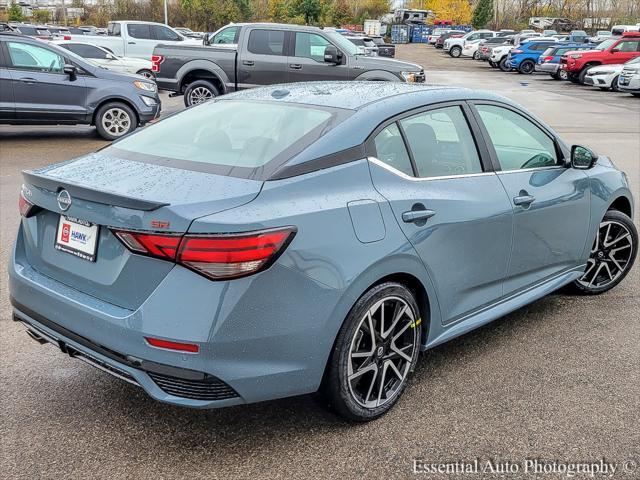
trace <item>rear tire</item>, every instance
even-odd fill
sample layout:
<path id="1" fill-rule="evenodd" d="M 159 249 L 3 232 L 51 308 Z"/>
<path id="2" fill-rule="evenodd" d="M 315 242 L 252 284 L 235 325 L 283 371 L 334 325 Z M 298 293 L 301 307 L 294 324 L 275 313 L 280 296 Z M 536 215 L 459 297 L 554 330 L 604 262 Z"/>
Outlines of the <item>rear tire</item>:
<path id="1" fill-rule="evenodd" d="M 454 46 L 450 49 L 449 54 L 450 56 L 454 58 L 458 58 L 460 57 L 462 52 L 462 48 L 459 46 Z"/>
<path id="2" fill-rule="evenodd" d="M 155 77 L 154 73 L 150 70 L 146 69 L 142 69 L 137 72 L 135 72 L 139 75 L 141 75 L 146 78 L 150 80 L 154 80 L 155 82 Z"/>
<path id="3" fill-rule="evenodd" d="M 582 277 L 572 283 L 573 291 L 585 295 L 595 295 L 603 293 L 613 288 L 621 282 L 631 269 L 636 258 L 638 247 L 638 233 L 632 220 L 621 211 L 611 210 L 606 212 L 599 226 L 590 254 L 585 272 Z"/>
<path id="4" fill-rule="evenodd" d="M 220 95 L 218 89 L 209 80 L 196 80 L 188 85 L 184 93 L 184 103 L 186 107 L 188 107 L 202 103 Z"/>
<path id="5" fill-rule="evenodd" d="M 535 69 L 535 63 L 531 60 L 525 60 L 523 61 L 522 61 L 518 69 L 520 73 L 528 75 L 533 73 Z"/>
<path id="6" fill-rule="evenodd" d="M 138 126 L 138 119 L 136 113 L 127 105 L 121 102 L 109 102 L 99 108 L 95 117 L 95 127 L 100 136 L 107 140 L 113 141 L 135 130 Z"/>
<path id="7" fill-rule="evenodd" d="M 387 282 L 373 287 L 360 298 L 349 313 L 337 337 L 327 367 L 321 390 L 330 407 L 347 420 L 360 422 L 369 421 L 379 417 L 391 409 L 403 393 L 417 361 L 421 343 L 420 313 L 413 294 L 403 285 L 393 282 Z M 393 320 L 384 322 L 381 315 L 384 310 L 384 318 Z"/>

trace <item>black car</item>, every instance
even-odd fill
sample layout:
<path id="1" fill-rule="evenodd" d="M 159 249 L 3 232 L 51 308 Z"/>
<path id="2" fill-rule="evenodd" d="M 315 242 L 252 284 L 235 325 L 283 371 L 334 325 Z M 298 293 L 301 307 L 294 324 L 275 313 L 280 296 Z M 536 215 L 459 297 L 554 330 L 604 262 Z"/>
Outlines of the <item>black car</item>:
<path id="1" fill-rule="evenodd" d="M 395 58 L 395 45 L 386 43 L 382 36 L 369 36 L 373 42 L 378 48 L 377 52 L 378 56 L 391 58 Z"/>
<path id="2" fill-rule="evenodd" d="M 113 140 L 123 136 L 143 124 L 157 117 L 160 111 L 160 101 L 155 83 L 139 76 L 117 73 L 88 62 L 71 52 L 54 45 L 18 34 L 0 32 L 0 124 L 86 124 L 95 125 L 98 132 L 104 139 Z"/>

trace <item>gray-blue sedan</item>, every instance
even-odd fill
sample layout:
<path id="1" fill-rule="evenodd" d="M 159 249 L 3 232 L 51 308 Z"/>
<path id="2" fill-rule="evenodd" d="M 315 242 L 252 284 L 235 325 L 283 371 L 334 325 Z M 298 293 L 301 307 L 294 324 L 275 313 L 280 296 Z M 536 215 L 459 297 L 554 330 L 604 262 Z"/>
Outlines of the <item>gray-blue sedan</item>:
<path id="1" fill-rule="evenodd" d="M 22 219 L 10 265 L 10 292 L 16 318 L 36 341 L 53 343 L 64 352 L 138 386 L 158 401 L 198 408 L 212 408 L 322 391 L 334 410 L 353 421 L 371 420 L 388 411 L 400 397 L 420 352 L 454 338 L 567 285 L 582 294 L 599 294 L 612 288 L 627 275 L 636 257 L 638 236 L 632 220 L 633 202 L 626 176 L 607 159 L 581 146 L 568 147 L 545 123 L 503 97 L 473 90 L 367 82 L 272 86 L 228 95 L 176 114 L 80 159 L 25 172 L 20 204 Z"/>

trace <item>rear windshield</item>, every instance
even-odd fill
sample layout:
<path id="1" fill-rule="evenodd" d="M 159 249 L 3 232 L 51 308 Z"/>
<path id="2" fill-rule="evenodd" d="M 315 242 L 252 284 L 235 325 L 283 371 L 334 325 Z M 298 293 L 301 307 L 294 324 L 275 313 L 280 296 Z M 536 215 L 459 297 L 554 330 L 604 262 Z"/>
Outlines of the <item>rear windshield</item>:
<path id="1" fill-rule="evenodd" d="M 115 155 L 133 160 L 244 178 L 264 180 L 278 168 L 352 113 L 350 110 L 283 103 L 236 100 L 216 100 L 190 108 L 122 139 L 110 147 Z"/>

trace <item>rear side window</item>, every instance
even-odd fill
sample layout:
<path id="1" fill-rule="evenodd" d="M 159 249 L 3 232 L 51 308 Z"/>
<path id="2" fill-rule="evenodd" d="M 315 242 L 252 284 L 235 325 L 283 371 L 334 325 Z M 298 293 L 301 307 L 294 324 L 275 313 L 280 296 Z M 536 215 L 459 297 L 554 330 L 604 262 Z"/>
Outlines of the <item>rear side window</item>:
<path id="1" fill-rule="evenodd" d="M 127 31 L 129 35 L 134 38 L 141 39 L 152 39 L 151 34 L 150 25 L 146 24 L 127 24 Z"/>
<path id="2" fill-rule="evenodd" d="M 623 40 L 618 43 L 614 48 L 619 51 L 622 52 L 634 52 L 639 51 L 640 43 L 640 41 L 628 40 Z"/>
<path id="3" fill-rule="evenodd" d="M 414 176 L 410 158 L 406 149 L 404 141 L 397 125 L 394 123 L 383 130 L 377 135 L 374 141 L 375 145 L 377 158 L 392 167 L 410 176 Z"/>
<path id="4" fill-rule="evenodd" d="M 404 131 L 420 177 L 433 177 L 482 173 L 482 168 L 475 144 L 466 120 L 459 106 L 438 109 L 419 114 L 405 119 L 400 122 Z"/>
<path id="5" fill-rule="evenodd" d="M 121 27 L 119 23 L 109 23 L 108 26 L 108 35 L 111 36 L 120 36 L 121 34 Z"/>
<path id="6" fill-rule="evenodd" d="M 32 27 L 27 27 L 19 26 L 18 29 L 20 32 L 21 33 L 25 35 L 36 35 L 38 34 L 36 29 Z"/>
<path id="7" fill-rule="evenodd" d="M 284 52 L 284 46 L 285 32 L 283 31 L 271 30 L 252 30 L 250 33 L 248 43 L 248 51 L 255 54 L 283 56 Z"/>
<path id="8" fill-rule="evenodd" d="M 62 73 L 64 65 L 64 61 L 63 57 L 54 52 L 39 46 L 24 43 L 12 42 L 6 42 L 12 67 L 14 69 L 35 71 L 53 73 Z"/>
<path id="9" fill-rule="evenodd" d="M 146 158 L 152 163 L 159 162 L 166 165 L 216 173 L 247 178 L 263 178 L 269 170 L 267 166 L 271 161 L 279 165 L 290 159 L 342 120 L 349 111 L 280 103 L 233 100 L 219 100 L 196 106 L 139 131 L 117 142 L 114 147 L 120 152 L 133 154 L 132 158 L 142 161 Z"/>

